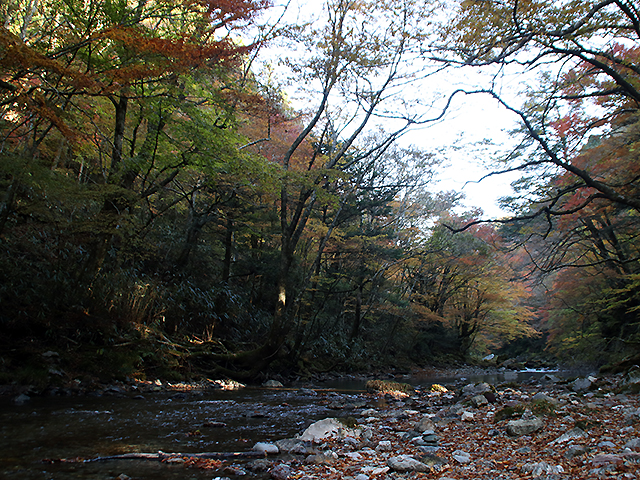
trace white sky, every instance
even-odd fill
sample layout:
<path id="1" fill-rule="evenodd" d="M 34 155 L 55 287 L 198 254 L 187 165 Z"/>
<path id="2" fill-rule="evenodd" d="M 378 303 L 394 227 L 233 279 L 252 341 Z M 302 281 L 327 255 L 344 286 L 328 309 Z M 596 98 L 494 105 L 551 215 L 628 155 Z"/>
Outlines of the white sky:
<path id="1" fill-rule="evenodd" d="M 464 205 L 469 208 L 481 207 L 487 217 L 496 218 L 508 215 L 497 204 L 499 198 L 510 195 L 512 191 L 510 183 L 518 178 L 517 174 L 492 176 L 478 181 L 490 171 L 482 164 L 490 161 L 492 153 L 506 151 L 510 140 L 507 132 L 516 126 L 516 116 L 500 107 L 494 100 L 477 95 L 472 96 L 460 96 L 453 105 L 454 107 L 440 124 L 426 128 L 414 138 L 408 137 L 415 144 L 426 149 L 444 149 L 447 160 L 443 169 L 439 172 L 437 190 L 453 190 L 461 192 L 465 195 Z M 474 148 L 474 142 L 492 141 L 495 146 L 484 149 L 480 147 Z M 460 146 L 460 149 L 450 147 Z"/>
<path id="2" fill-rule="evenodd" d="M 447 159 L 438 176 L 438 183 L 431 189 L 433 192 L 453 190 L 461 192 L 465 195 L 464 205 L 469 208 L 481 207 L 485 214 L 484 218 L 504 217 L 507 213 L 503 211 L 496 205 L 499 198 L 511 194 L 510 182 L 517 178 L 513 175 L 502 175 L 489 177 L 479 183 L 475 183 L 489 171 L 483 167 L 481 162 L 487 162 L 489 153 L 473 147 L 473 143 L 487 139 L 499 146 L 509 144 L 509 138 L 506 132 L 516 126 L 516 116 L 500 107 L 496 101 L 486 96 L 473 95 L 469 96 L 459 95 L 454 100 L 451 111 L 439 123 L 411 133 L 402 138 L 402 143 L 414 145 L 428 152 L 442 151 Z M 424 91 L 434 92 L 439 90 L 442 95 L 446 96 L 457 87 L 478 88 L 477 82 L 482 78 L 470 72 L 463 73 L 456 71 L 451 76 L 439 78 L 438 85 L 425 86 Z M 294 22 L 301 16 L 305 18 L 316 14 L 324 5 L 323 1 L 303 0 L 291 0 L 286 19 Z M 277 19 L 280 10 L 272 10 L 273 19 Z M 519 79 L 511 79 L 512 86 L 519 84 Z M 509 89 L 510 85 L 501 85 L 505 89 Z M 299 108 L 308 107 L 308 102 Z M 292 101 L 296 106 L 296 100 L 292 96 Z"/>

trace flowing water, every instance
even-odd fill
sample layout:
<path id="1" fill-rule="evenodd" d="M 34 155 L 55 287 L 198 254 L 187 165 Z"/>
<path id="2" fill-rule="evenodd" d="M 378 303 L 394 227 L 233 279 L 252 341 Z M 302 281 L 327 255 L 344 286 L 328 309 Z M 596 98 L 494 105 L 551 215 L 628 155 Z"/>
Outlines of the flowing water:
<path id="1" fill-rule="evenodd" d="M 97 462 L 46 462 L 52 459 L 85 459 L 131 452 L 155 453 L 159 451 L 188 453 L 209 452 L 248 452 L 257 441 L 272 441 L 292 437 L 314 421 L 327 417 L 346 415 L 329 408 L 333 400 L 356 395 L 364 391 L 364 380 L 337 380 L 324 384 L 316 391 L 293 389 L 269 389 L 247 388 L 234 391 L 210 390 L 180 394 L 156 393 L 137 399 L 129 397 L 34 397 L 26 405 L 14 405 L 7 401 L 0 405 L 0 478 L 11 480 L 86 479 L 113 479 L 122 474 L 138 479 L 210 479 L 216 476 L 214 472 L 144 460 L 113 460 Z M 401 378 L 395 380 L 427 386 L 432 383 L 517 381 L 543 374 L 529 373 L 478 376 L 437 378 Z"/>

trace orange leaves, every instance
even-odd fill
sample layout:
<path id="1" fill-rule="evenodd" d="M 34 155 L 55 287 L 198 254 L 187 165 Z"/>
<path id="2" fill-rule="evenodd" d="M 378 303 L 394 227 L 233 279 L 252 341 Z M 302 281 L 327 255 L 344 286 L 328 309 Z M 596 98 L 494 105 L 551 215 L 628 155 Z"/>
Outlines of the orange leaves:
<path id="1" fill-rule="evenodd" d="M 186 33 L 176 37 L 162 37 L 140 27 L 118 27 L 105 30 L 100 36 L 116 42 L 126 48 L 127 52 L 124 58 L 124 65 L 118 65 L 118 68 L 127 68 L 139 73 L 145 71 L 139 66 L 151 64 L 148 68 L 147 75 L 154 76 L 166 71 L 175 72 L 182 72 L 197 68 L 209 67 L 219 65 L 232 66 L 245 53 L 251 48 L 235 45 L 227 38 L 212 41 L 195 37 Z M 126 64 L 131 61 L 139 62 L 137 69 L 133 69 Z"/>
<path id="2" fill-rule="evenodd" d="M 195 0 L 189 3 L 199 6 L 204 9 L 204 13 L 207 18 L 215 22 L 222 22 L 226 23 L 241 20 L 245 20 L 251 17 L 258 11 L 267 7 L 271 4 L 271 0 Z"/>

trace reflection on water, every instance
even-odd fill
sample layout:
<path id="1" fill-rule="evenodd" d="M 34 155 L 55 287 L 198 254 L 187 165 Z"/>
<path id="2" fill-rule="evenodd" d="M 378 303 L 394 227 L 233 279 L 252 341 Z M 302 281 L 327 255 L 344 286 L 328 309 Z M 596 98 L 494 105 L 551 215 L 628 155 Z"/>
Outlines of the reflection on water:
<path id="1" fill-rule="evenodd" d="M 32 479 L 113 478 L 123 473 L 135 478 L 156 479 L 185 478 L 185 469 L 181 466 L 171 466 L 151 461 L 114 461 L 94 463 L 56 464 L 41 463 L 43 459 L 90 458 L 129 452 L 199 452 L 248 451 L 258 439 L 267 441 L 290 437 L 306 428 L 308 423 L 329 416 L 329 409 L 317 403 L 315 397 L 300 395 L 294 391 L 275 391 L 252 389 L 238 391 L 214 391 L 171 398 L 166 394 L 154 394 L 145 399 L 115 398 L 34 398 L 25 406 L 4 405 L 0 407 L 0 478 Z M 211 478 L 211 473 L 189 469 L 187 478 Z"/>
<path id="2" fill-rule="evenodd" d="M 17 406 L 6 403 L 0 406 L 0 478 L 28 480 L 55 479 L 113 479 L 122 473 L 137 479 L 211 479 L 214 475 L 210 472 L 157 462 L 128 460 L 85 463 L 43 463 L 43 459 L 91 458 L 130 452 L 217 452 L 250 450 L 255 442 L 288 438 L 302 431 L 313 421 L 337 414 L 326 406 L 333 395 L 331 388 L 347 394 L 363 393 L 365 381 L 352 379 L 327 382 L 316 393 L 305 390 L 284 390 L 246 389 L 235 391 L 209 391 L 175 395 L 153 394 L 144 399 L 106 397 L 98 398 L 33 398 L 27 405 Z M 400 378 L 396 380 L 426 387 L 434 383 L 448 384 L 486 381 L 493 384 L 537 378 L 548 372 L 504 372 L 460 377 L 422 377 Z"/>

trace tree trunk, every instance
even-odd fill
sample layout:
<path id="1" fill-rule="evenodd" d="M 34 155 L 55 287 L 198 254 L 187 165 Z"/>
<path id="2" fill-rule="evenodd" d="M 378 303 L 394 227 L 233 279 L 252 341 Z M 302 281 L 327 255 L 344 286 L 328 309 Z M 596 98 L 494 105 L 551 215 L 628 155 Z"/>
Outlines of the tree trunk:
<path id="1" fill-rule="evenodd" d="M 122 159 L 127 110 L 128 104 L 128 97 L 123 93 L 121 93 L 118 99 L 112 97 L 111 100 L 115 108 L 115 116 L 114 133 L 111 160 L 111 164 L 109 174 L 110 183 L 113 183 L 114 176 L 118 173 Z"/>
<path id="2" fill-rule="evenodd" d="M 354 340 L 358 336 L 362 320 L 362 304 L 363 284 L 361 280 L 356 291 L 356 302 L 355 306 L 354 319 L 349 339 L 350 342 Z"/>
<path id="3" fill-rule="evenodd" d="M 222 275 L 222 283 L 228 283 L 230 277 L 231 265 L 232 259 L 234 224 L 233 220 L 229 217 L 227 217 L 226 226 L 225 238 L 224 242 L 225 252 L 223 264 Z"/>
<path id="4" fill-rule="evenodd" d="M 0 204 L 0 237 L 3 233 L 10 214 L 13 211 L 16 192 L 19 187 L 19 181 L 16 175 L 13 179 L 7 191 L 3 200 Z"/>

